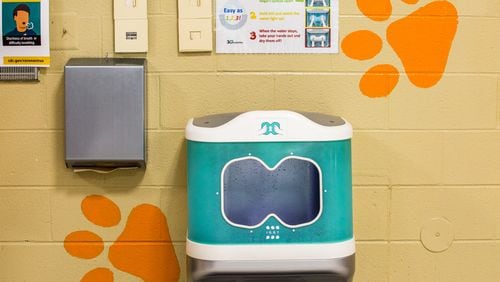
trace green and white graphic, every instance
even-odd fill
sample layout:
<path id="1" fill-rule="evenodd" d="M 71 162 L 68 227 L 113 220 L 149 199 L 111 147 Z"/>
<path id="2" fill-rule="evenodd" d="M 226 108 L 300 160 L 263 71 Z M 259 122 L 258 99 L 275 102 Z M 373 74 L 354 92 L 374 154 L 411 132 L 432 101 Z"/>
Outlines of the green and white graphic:
<path id="1" fill-rule="evenodd" d="M 260 134 L 263 135 L 279 135 L 281 130 L 281 126 L 279 122 L 271 122 L 273 123 L 267 122 L 263 122 L 261 125 L 261 131 L 263 131 L 264 132 Z"/>

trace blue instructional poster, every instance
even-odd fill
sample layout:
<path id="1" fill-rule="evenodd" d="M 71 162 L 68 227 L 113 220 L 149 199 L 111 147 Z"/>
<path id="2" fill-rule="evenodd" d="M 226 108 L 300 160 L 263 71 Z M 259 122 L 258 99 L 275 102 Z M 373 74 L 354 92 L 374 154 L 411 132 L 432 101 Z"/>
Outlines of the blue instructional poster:
<path id="1" fill-rule="evenodd" d="M 216 53 L 338 53 L 339 29 L 339 19 L 338 0 L 216 0 Z"/>
<path id="2" fill-rule="evenodd" d="M 0 66 L 33 66 L 48 67 L 50 63 L 49 34 L 49 0 L 1 0 L 0 11 L 1 16 L 0 27 L 2 38 L 0 48 Z"/>

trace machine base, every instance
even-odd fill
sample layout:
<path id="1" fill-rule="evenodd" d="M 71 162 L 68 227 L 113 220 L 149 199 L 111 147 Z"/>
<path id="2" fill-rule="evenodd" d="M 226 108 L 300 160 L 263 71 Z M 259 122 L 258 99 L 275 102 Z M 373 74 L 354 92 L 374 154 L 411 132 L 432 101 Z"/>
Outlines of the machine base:
<path id="1" fill-rule="evenodd" d="M 220 260 L 216 261 L 202 260 L 187 256 L 188 274 L 188 281 L 197 282 L 351 282 L 354 274 L 355 264 L 355 254 L 347 257 L 331 259 L 311 260 L 273 260 L 251 261 L 230 261 Z"/>

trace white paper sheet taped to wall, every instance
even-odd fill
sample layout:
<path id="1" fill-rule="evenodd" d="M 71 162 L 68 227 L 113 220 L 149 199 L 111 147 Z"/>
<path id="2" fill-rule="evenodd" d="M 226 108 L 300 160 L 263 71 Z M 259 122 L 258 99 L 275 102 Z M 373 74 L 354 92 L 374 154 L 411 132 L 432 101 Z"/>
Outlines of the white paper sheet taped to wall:
<path id="1" fill-rule="evenodd" d="M 339 15 L 339 5 L 338 0 L 250 0 L 246 1 L 236 0 L 217 0 L 216 15 L 216 53 L 338 53 Z"/>
<path id="2" fill-rule="evenodd" d="M 22 1 L 2 0 L 0 3 L 0 16 L 1 14 L 0 29 L 2 40 L 0 46 L 0 66 L 19 66 L 50 67 L 50 61 L 49 12 L 49 0 L 38 0 Z"/>

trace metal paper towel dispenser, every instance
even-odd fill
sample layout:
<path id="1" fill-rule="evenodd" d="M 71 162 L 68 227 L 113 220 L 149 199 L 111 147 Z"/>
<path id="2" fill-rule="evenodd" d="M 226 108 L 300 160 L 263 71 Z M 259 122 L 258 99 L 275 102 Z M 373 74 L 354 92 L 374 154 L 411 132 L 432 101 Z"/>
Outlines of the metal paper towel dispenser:
<path id="1" fill-rule="evenodd" d="M 107 59 L 94 59 L 82 58 L 69 60 L 65 67 L 65 156 L 66 166 L 70 168 L 81 168 L 98 167 L 109 168 L 132 167 L 145 167 L 146 159 L 145 115 L 146 69 L 146 59 L 123 59 L 119 58 Z"/>

